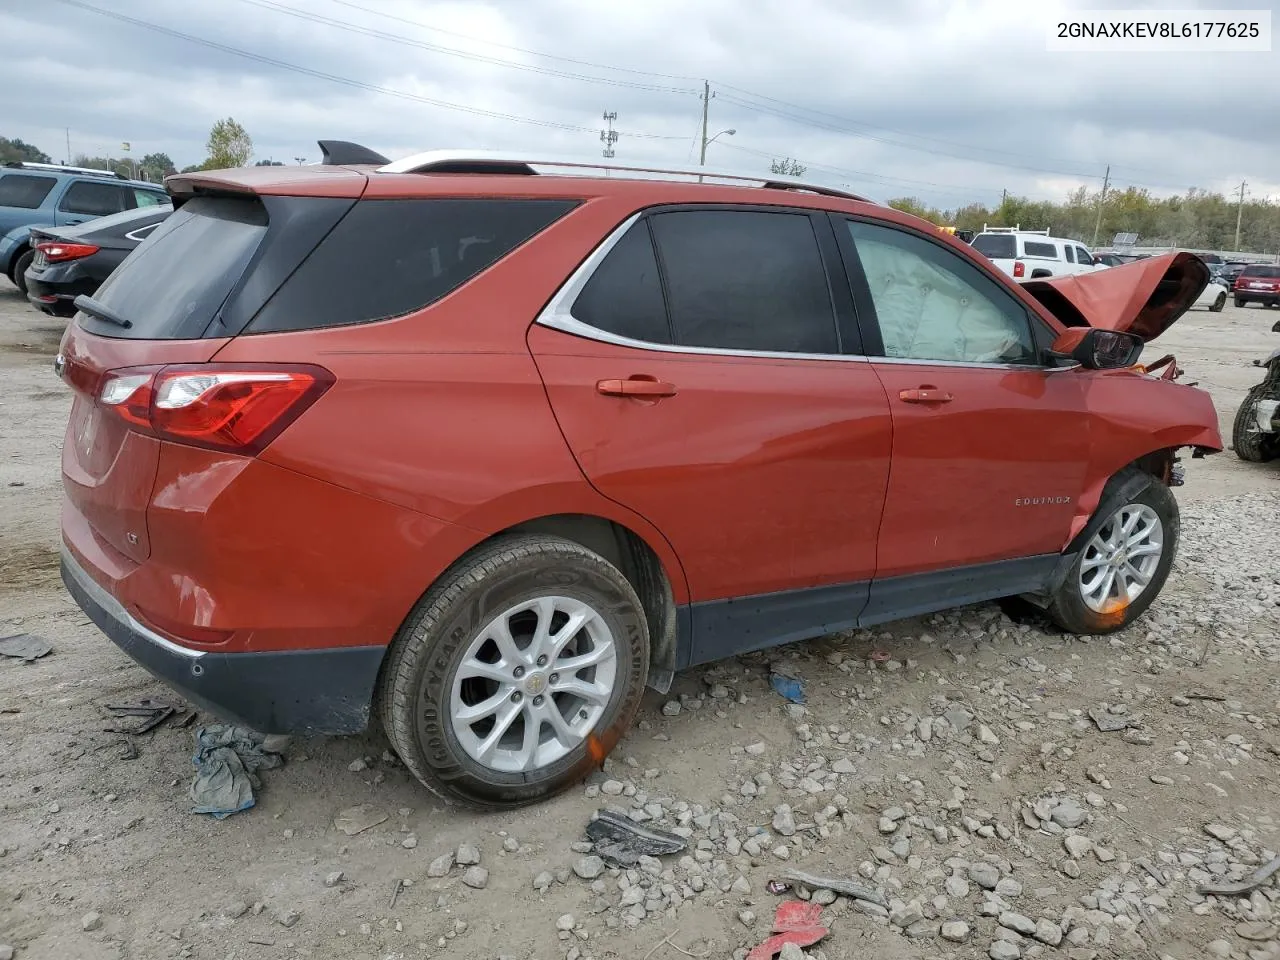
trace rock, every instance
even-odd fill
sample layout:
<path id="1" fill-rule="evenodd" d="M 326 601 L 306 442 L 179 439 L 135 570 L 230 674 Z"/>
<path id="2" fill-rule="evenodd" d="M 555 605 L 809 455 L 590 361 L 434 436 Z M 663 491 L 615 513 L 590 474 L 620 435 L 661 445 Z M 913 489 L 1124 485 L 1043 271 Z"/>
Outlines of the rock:
<path id="1" fill-rule="evenodd" d="M 539 892 L 544 892 L 552 886 L 554 879 L 550 873 L 546 871 L 542 871 L 533 878 L 532 885 L 535 890 Z"/>
<path id="2" fill-rule="evenodd" d="M 1032 936 L 1043 943 L 1056 947 L 1061 943 L 1063 936 L 1061 926 L 1047 919 L 1041 919 L 1036 922 Z"/>
<path id="3" fill-rule="evenodd" d="M 479 866 L 472 866 L 467 869 L 462 877 L 463 884 L 474 889 L 483 889 L 487 886 L 489 873 L 487 869 Z"/>
<path id="4" fill-rule="evenodd" d="M 1065 849 L 1071 857 L 1077 859 L 1086 854 L 1093 849 L 1094 844 L 1090 838 L 1080 835 L 1073 834 L 1064 838 L 1063 843 Z"/>
<path id="5" fill-rule="evenodd" d="M 787 837 L 793 836 L 796 832 L 796 825 L 791 808 L 787 805 L 781 805 L 776 810 L 772 822 L 772 826 L 775 832 L 782 836 Z"/>
<path id="6" fill-rule="evenodd" d="M 940 934 L 944 940 L 956 943 L 961 943 L 968 939 L 971 930 L 967 922 L 957 920 L 953 920 L 942 923 Z"/>
<path id="7" fill-rule="evenodd" d="M 1232 946 L 1230 942 L 1223 939 L 1216 939 L 1207 944 L 1205 948 L 1206 952 L 1212 956 L 1225 960 L 1231 956 L 1232 952 Z"/>
<path id="8" fill-rule="evenodd" d="M 772 852 L 778 859 L 787 860 L 790 856 L 790 848 L 785 844 L 780 844 L 774 848 Z"/>
<path id="9" fill-rule="evenodd" d="M 477 847 L 471 844 L 460 844 L 456 852 L 455 858 L 458 865 L 465 866 L 478 865 L 481 861 L 481 852 Z"/>
<path id="10" fill-rule="evenodd" d="M 1002 911 L 997 918 L 1000 925 L 1027 936 L 1033 936 L 1037 929 L 1037 922 L 1025 916 L 1011 911 Z"/>
<path id="11" fill-rule="evenodd" d="M 1000 872 L 994 865 L 986 863 L 975 863 L 970 866 L 969 877 L 976 885 L 987 890 L 994 890 L 1000 879 Z"/>
<path id="12" fill-rule="evenodd" d="M 367 762 L 362 758 L 357 758 L 348 765 L 348 770 L 351 772 L 360 772 L 367 769 Z"/>
<path id="13" fill-rule="evenodd" d="M 802 949 L 796 944 L 792 942 L 786 942 L 783 946 L 779 955 L 779 960 L 806 960 L 806 955 Z"/>
<path id="14" fill-rule="evenodd" d="M 988 953 L 988 957 L 992 960 L 1020 960 L 1022 954 L 1020 948 L 1016 944 L 1003 940 L 996 940 L 990 946 Z"/>
<path id="15" fill-rule="evenodd" d="M 520 843 L 515 837 L 508 837 L 504 839 L 502 847 L 505 852 L 510 853 L 518 852 L 520 848 Z"/>
<path id="16" fill-rule="evenodd" d="M 604 861 L 599 856 L 591 855 L 580 858 L 573 866 L 573 872 L 581 879 L 590 881 L 596 879 L 604 872 L 605 866 Z"/>
<path id="17" fill-rule="evenodd" d="M 1146 746 L 1150 746 L 1154 744 L 1154 738 L 1149 734 L 1129 727 L 1125 732 L 1122 738 L 1125 742 L 1133 745 Z"/>
<path id="18" fill-rule="evenodd" d="M 745 748 L 746 753 L 752 756 L 761 756 L 765 753 L 767 748 L 765 742 L 758 742 L 747 745 Z"/>
<path id="19" fill-rule="evenodd" d="M 331 888 L 335 887 L 345 879 L 345 874 L 341 871 L 335 871 L 326 875 L 324 882 L 325 887 Z"/>
<path id="20" fill-rule="evenodd" d="M 1204 828 L 1205 832 L 1212 837 L 1224 843 L 1228 843 L 1235 838 L 1238 834 L 1237 830 L 1228 826 L 1219 824 L 1207 824 Z"/>
<path id="21" fill-rule="evenodd" d="M 402 848 L 407 849 L 415 849 L 418 845 L 419 842 L 417 836 L 410 834 L 401 841 Z"/>
<path id="22" fill-rule="evenodd" d="M 847 758 L 842 757 L 836 760 L 831 766 L 831 770 L 835 773 L 843 775 L 850 775 L 856 773 L 856 767 L 854 763 Z"/>
<path id="23" fill-rule="evenodd" d="M 969 882 L 963 877 L 958 875 L 954 875 L 947 878 L 944 885 L 947 896 L 956 899 L 963 899 L 968 897 L 971 888 Z"/>
<path id="24" fill-rule="evenodd" d="M 388 816 L 385 812 L 378 809 L 369 804 L 360 804 L 340 811 L 335 817 L 334 824 L 336 829 L 348 836 L 353 836 L 387 820 Z"/>
<path id="25" fill-rule="evenodd" d="M 285 927 L 290 928 L 298 923 L 301 917 L 300 912 L 292 909 L 288 909 L 278 912 L 275 916 L 276 922 Z"/>
<path id="26" fill-rule="evenodd" d="M 556 922 L 556 926 L 557 930 L 567 932 L 574 930 L 576 925 L 576 920 L 572 914 L 566 914 L 559 917 Z"/>
<path id="27" fill-rule="evenodd" d="M 984 724 L 979 724 L 978 738 L 982 743 L 990 745 L 996 745 L 1000 743 L 1000 740 L 988 726 Z"/>
<path id="28" fill-rule="evenodd" d="M 744 875 L 739 875 L 734 881 L 731 886 L 731 891 L 738 894 L 745 895 L 750 894 L 751 890 L 750 882 Z"/>
<path id="29" fill-rule="evenodd" d="M 620 781 L 609 779 L 604 782 L 600 788 L 601 792 L 608 796 L 619 796 L 625 791 L 625 785 Z"/>
<path id="30" fill-rule="evenodd" d="M 949 725 L 956 731 L 963 731 L 972 723 L 973 717 L 970 713 L 958 704 L 951 704 L 944 712 L 943 716 Z"/>
<path id="31" fill-rule="evenodd" d="M 1050 819 L 1064 829 L 1073 829 L 1081 825 L 1087 818 L 1087 812 L 1074 798 L 1065 798 L 1053 808 L 1050 814 Z"/>
<path id="32" fill-rule="evenodd" d="M 753 912 L 749 910 L 743 910 L 738 913 L 738 920 L 746 926 L 751 926 L 755 921 L 755 916 Z"/>
<path id="33" fill-rule="evenodd" d="M 101 928 L 102 924 L 102 920 L 100 914 L 94 911 L 85 914 L 81 919 L 81 925 L 83 930 L 87 932 L 95 931 Z"/>
<path id="34" fill-rule="evenodd" d="M 1094 854 L 1097 860 L 1102 863 L 1108 863 L 1112 862 L 1116 859 L 1116 855 L 1109 849 L 1095 845 L 1093 849 Z"/>
<path id="35" fill-rule="evenodd" d="M 431 862 L 427 869 L 427 876 L 430 878 L 441 878 L 447 876 L 454 865 L 455 860 L 453 852 L 449 852 L 438 857 Z"/>
<path id="36" fill-rule="evenodd" d="M 890 911 L 890 923 L 901 928 L 907 927 L 923 919 L 923 909 L 919 901 L 913 901 Z"/>
<path id="37" fill-rule="evenodd" d="M 1128 717 L 1114 714 L 1107 710 L 1100 707 L 1093 707 L 1088 712 L 1089 716 L 1093 719 L 1100 732 L 1115 732 L 1126 728 L 1129 724 Z"/>
<path id="38" fill-rule="evenodd" d="M 837 895 L 834 891 L 827 889 L 818 889 L 813 892 L 810 898 L 810 902 L 820 905 L 825 906 L 833 904 L 837 900 Z"/>
<path id="39" fill-rule="evenodd" d="M 995 888 L 995 892 L 998 896 L 1009 898 L 1020 896 L 1023 891 L 1023 886 L 1021 882 L 1011 877 L 1003 877 L 997 884 Z"/>
<path id="40" fill-rule="evenodd" d="M 675 717 L 679 715 L 681 711 L 681 704 L 675 700 L 669 700 L 663 704 L 661 711 L 664 716 L 669 717 Z"/>
<path id="41" fill-rule="evenodd" d="M 1239 923 L 1234 929 L 1237 935 L 1243 939 L 1258 942 L 1270 941 L 1278 937 L 1278 931 L 1275 925 L 1262 921 Z"/>
<path id="42" fill-rule="evenodd" d="M 886 835 L 895 833 L 899 827 L 896 822 L 885 817 L 880 817 L 878 824 L 878 829 L 880 833 Z"/>
<path id="43" fill-rule="evenodd" d="M 923 717 L 917 723 L 915 733 L 918 739 L 923 742 L 929 742 L 933 736 L 933 717 Z M 967 926 L 966 928 L 966 937 L 967 935 Z"/>

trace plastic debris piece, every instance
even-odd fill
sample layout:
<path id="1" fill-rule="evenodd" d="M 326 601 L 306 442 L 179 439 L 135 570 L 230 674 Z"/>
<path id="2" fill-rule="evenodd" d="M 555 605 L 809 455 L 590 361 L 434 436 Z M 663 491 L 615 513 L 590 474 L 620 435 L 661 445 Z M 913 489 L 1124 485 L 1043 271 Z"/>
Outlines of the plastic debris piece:
<path id="1" fill-rule="evenodd" d="M 50 643 L 42 638 L 34 635 L 23 633 L 0 638 L 0 655 L 19 659 L 25 662 L 31 662 L 49 654 L 53 649 Z"/>
<path id="2" fill-rule="evenodd" d="M 783 874 L 783 879 L 802 884 L 812 890 L 826 889 L 847 897 L 872 903 L 887 908 L 887 902 L 879 892 L 854 881 L 823 877 L 794 870 Z"/>
<path id="3" fill-rule="evenodd" d="M 790 890 L 791 884 L 784 881 L 773 879 L 766 884 L 766 888 L 769 893 L 775 895 L 780 895 Z"/>
<path id="4" fill-rule="evenodd" d="M 368 804 L 359 804 L 339 812 L 334 821 L 335 828 L 348 836 L 353 836 L 387 820 L 388 814 Z"/>
<path id="5" fill-rule="evenodd" d="M 785 901 L 777 906 L 773 927 L 774 934 L 749 952 L 746 960 L 771 960 L 780 953 L 785 945 L 790 943 L 803 949 L 816 943 L 825 937 L 830 931 L 820 923 L 822 905 L 800 901 Z"/>
<path id="6" fill-rule="evenodd" d="M 1272 875 L 1280 871 L 1280 857 L 1276 857 L 1258 870 L 1244 881 L 1233 883 L 1203 883 L 1197 886 L 1197 891 L 1202 895 L 1226 896 L 1237 897 L 1247 894 L 1268 881 Z"/>
<path id="7" fill-rule="evenodd" d="M 770 676 L 770 683 L 775 692 L 790 702 L 800 704 L 804 703 L 805 697 L 803 681 L 774 672 Z"/>
<path id="8" fill-rule="evenodd" d="M 585 830 L 586 837 L 593 842 L 596 854 L 613 866 L 628 867 L 636 865 L 643 856 L 657 857 L 683 851 L 688 841 L 675 834 L 662 830 L 646 827 L 624 816 L 606 809 L 600 809 Z"/>

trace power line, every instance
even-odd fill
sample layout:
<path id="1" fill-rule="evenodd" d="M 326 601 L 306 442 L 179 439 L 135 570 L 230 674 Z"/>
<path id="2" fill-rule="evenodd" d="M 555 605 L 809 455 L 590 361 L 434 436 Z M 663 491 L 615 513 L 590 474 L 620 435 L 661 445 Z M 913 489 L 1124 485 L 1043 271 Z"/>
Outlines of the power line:
<path id="1" fill-rule="evenodd" d="M 475 115 L 573 132 L 595 133 L 595 129 L 579 125 L 526 117 L 454 103 L 348 78 L 254 53 L 204 38 L 181 32 L 164 26 L 100 8 L 79 0 L 57 0 L 62 3 L 100 15 L 175 38 L 184 40 L 237 56 L 317 78 L 397 98 Z M 677 136 L 637 133 L 627 133 L 631 137 L 645 139 L 684 140 L 684 136 Z"/>
<path id="2" fill-rule="evenodd" d="M 559 78 L 655 92 L 686 94 L 692 95 L 698 92 L 691 88 L 683 88 L 592 76 L 553 69 L 467 51 L 398 35 L 298 9 L 270 0 L 240 0 L 245 3 L 264 9 L 272 10 L 300 19 L 432 52 L 477 62 Z"/>

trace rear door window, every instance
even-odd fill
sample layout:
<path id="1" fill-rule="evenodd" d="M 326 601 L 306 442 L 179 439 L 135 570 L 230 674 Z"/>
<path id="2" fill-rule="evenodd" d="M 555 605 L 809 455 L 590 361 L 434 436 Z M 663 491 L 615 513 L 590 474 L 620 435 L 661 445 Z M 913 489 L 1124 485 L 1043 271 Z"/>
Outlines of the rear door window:
<path id="1" fill-rule="evenodd" d="M 95 300 L 132 324 L 127 329 L 81 313 L 82 323 L 92 332 L 107 336 L 146 339 L 200 338 L 244 272 L 268 228 L 266 211 L 257 199 L 195 198 L 185 203 L 157 228 L 152 243 L 137 248 L 93 295 Z"/>
<path id="2" fill-rule="evenodd" d="M 1070 245 L 1064 246 L 1064 253 L 1066 262 L 1071 263 L 1075 262 L 1073 251 L 1073 249 Z"/>
<path id="3" fill-rule="evenodd" d="M 303 262 L 252 321 L 246 333 L 308 329 L 373 321 L 402 315 L 427 306 L 461 286 L 574 208 L 579 201 L 552 199 L 429 199 L 369 200 L 358 202 Z"/>
<path id="4" fill-rule="evenodd" d="M 675 342 L 681 345 L 725 349 L 793 353 L 830 354 L 840 353 L 835 314 L 823 259 L 809 214 L 740 210 L 666 211 L 650 218 L 667 291 L 667 303 Z"/>
<path id="5" fill-rule="evenodd" d="M 57 181 L 55 178 L 11 173 L 0 175 L 0 205 L 25 209 L 35 209 L 40 207 Z"/>
<path id="6" fill-rule="evenodd" d="M 135 206 L 139 208 L 167 204 L 170 200 L 167 194 L 151 190 L 141 189 L 135 188 L 133 191 Z"/>
<path id="7" fill-rule="evenodd" d="M 1016 259 L 1016 242 L 1014 236 L 1007 234 L 989 234 L 981 234 L 974 238 L 972 245 L 974 249 L 991 259 Z"/>
<path id="8" fill-rule="evenodd" d="M 59 205 L 59 210 L 68 213 L 86 215 L 95 217 L 120 212 L 128 208 L 130 204 L 125 188 L 107 182 L 77 181 L 68 187 Z"/>

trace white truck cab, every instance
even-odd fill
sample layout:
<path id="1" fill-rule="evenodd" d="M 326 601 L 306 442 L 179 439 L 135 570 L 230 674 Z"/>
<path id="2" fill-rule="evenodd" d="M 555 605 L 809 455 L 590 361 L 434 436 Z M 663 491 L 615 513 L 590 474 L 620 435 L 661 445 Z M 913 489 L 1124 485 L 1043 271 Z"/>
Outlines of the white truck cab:
<path id="1" fill-rule="evenodd" d="M 1025 280 L 1092 272 L 1107 268 L 1081 243 L 1073 240 L 1051 236 L 1048 230 L 1023 230 L 1019 227 L 991 227 L 984 225 L 983 230 L 975 236 L 971 244 L 974 249 L 986 256 L 1002 271 L 1017 280 Z"/>

